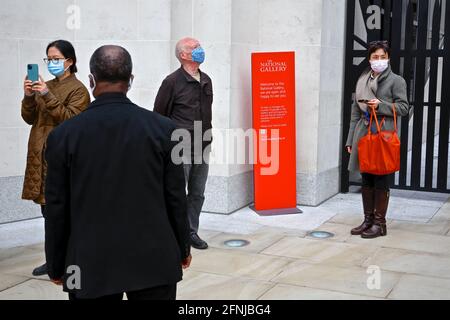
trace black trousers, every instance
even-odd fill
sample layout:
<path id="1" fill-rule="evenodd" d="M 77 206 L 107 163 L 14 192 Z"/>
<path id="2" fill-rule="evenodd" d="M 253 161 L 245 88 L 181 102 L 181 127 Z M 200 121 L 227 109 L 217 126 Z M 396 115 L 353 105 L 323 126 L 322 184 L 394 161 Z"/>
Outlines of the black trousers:
<path id="1" fill-rule="evenodd" d="M 375 188 L 376 189 L 390 191 L 390 180 L 392 175 L 375 175 L 364 173 L 362 173 L 362 185 L 365 187 Z"/>
<path id="2" fill-rule="evenodd" d="M 175 284 L 173 285 L 169 285 L 156 287 L 142 290 L 138 291 L 126 292 L 127 298 L 129 300 L 176 300 L 176 295 L 177 285 Z M 114 300 L 119 301 L 123 299 L 123 292 L 118 294 L 110 295 L 97 298 L 94 300 Z M 69 293 L 69 300 L 84 300 L 82 299 L 77 299 L 73 293 Z"/>

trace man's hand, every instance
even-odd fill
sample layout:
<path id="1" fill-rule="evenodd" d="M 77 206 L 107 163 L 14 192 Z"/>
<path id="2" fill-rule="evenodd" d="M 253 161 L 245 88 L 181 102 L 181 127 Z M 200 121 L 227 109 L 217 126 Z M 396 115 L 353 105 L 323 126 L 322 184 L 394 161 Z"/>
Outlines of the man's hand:
<path id="1" fill-rule="evenodd" d="M 62 286 L 63 284 L 63 283 L 62 279 L 51 279 L 51 282 L 55 284 L 55 285 Z"/>
<path id="2" fill-rule="evenodd" d="M 41 76 L 39 76 L 39 81 L 34 82 L 32 88 L 33 92 L 38 92 L 42 97 L 42 95 L 46 95 L 48 92 L 49 91 L 47 86 L 45 82 Z"/>
<path id="3" fill-rule="evenodd" d="M 369 108 L 370 108 L 375 111 L 378 110 L 378 107 L 381 102 L 380 100 L 376 99 L 371 99 L 373 100 L 369 100 L 367 104 Z"/>
<path id="4" fill-rule="evenodd" d="M 185 269 L 189 268 L 192 260 L 192 255 L 189 255 L 186 259 L 182 261 L 182 268 Z"/>
<path id="5" fill-rule="evenodd" d="M 352 152 L 352 146 L 347 146 L 346 148 L 348 153 L 351 154 Z"/>

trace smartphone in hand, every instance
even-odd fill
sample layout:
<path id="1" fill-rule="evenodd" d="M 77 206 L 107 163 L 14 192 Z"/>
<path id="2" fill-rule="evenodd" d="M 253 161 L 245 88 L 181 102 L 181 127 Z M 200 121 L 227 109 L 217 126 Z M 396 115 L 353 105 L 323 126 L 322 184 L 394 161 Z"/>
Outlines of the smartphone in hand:
<path id="1" fill-rule="evenodd" d="M 28 64 L 27 67 L 27 78 L 33 82 L 39 81 L 39 76 L 38 65 L 36 64 Z"/>

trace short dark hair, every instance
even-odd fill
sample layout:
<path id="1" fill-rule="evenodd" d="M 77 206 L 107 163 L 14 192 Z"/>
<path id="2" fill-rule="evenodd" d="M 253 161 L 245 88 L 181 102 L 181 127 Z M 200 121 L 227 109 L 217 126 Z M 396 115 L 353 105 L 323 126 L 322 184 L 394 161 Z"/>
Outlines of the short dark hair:
<path id="1" fill-rule="evenodd" d="M 90 71 L 95 77 L 96 81 L 101 81 L 113 83 L 122 82 L 128 82 L 132 74 L 132 60 L 128 51 L 122 47 L 113 45 L 106 45 L 95 50 L 90 60 Z"/>
<path id="2" fill-rule="evenodd" d="M 375 52 L 380 49 L 383 49 L 386 54 L 388 54 L 389 58 L 391 55 L 391 49 L 388 41 L 383 40 L 381 41 L 374 41 L 369 43 L 368 50 L 368 59 L 370 60 L 371 55 Z"/>
<path id="3" fill-rule="evenodd" d="M 49 49 L 53 47 L 57 48 L 66 59 L 71 59 L 73 62 L 69 69 L 71 73 L 76 73 L 77 71 L 76 63 L 77 61 L 74 47 L 73 46 L 69 41 L 63 40 L 57 40 L 48 44 L 47 49 L 46 47 L 46 52 L 47 56 L 48 54 Z"/>

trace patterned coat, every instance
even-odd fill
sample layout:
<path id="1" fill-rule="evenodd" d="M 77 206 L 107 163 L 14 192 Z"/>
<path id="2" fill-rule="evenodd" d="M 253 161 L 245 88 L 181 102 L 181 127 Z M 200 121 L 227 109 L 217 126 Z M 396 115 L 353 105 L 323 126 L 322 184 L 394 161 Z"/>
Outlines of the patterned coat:
<path id="1" fill-rule="evenodd" d="M 45 205 L 44 192 L 44 185 L 46 174 L 46 164 L 43 156 L 47 137 L 50 132 L 57 126 L 64 121 L 82 112 L 89 105 L 90 101 L 89 93 L 85 86 L 78 80 L 74 74 L 72 74 L 61 81 L 57 78 L 46 82 L 49 92 L 43 96 L 36 94 L 30 97 L 25 96 L 22 102 L 21 114 L 24 121 L 31 126 L 30 136 L 29 134 L 27 161 L 22 195 L 22 199 L 31 200 L 41 205 Z"/>

